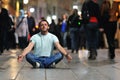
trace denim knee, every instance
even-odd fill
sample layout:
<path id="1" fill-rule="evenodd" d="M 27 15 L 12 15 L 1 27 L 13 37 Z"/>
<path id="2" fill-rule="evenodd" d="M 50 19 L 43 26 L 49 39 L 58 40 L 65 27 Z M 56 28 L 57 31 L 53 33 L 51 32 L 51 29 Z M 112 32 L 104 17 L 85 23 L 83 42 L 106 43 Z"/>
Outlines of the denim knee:
<path id="1" fill-rule="evenodd" d="M 34 55 L 32 53 L 28 53 L 27 55 L 26 53 L 26 60 L 31 60 L 32 59 L 33 60 L 34 59 Z"/>
<path id="2" fill-rule="evenodd" d="M 31 57 L 31 53 L 27 53 L 29 54 L 26 54 L 26 59 L 29 59 Z"/>
<path id="3" fill-rule="evenodd" d="M 59 52 L 60 53 L 56 53 L 56 55 L 57 55 L 59 59 L 63 59 L 64 54 L 63 56 L 63 54 Z"/>

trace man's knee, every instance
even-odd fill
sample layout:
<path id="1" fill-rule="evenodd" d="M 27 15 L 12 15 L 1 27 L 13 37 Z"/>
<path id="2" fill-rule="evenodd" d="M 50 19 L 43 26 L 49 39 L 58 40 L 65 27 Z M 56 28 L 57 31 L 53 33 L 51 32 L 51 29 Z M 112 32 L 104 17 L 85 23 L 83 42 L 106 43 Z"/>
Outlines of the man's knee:
<path id="1" fill-rule="evenodd" d="M 32 58 L 33 57 L 32 53 L 27 53 L 29 54 L 25 54 L 27 55 L 25 56 L 27 60 Z"/>
<path id="2" fill-rule="evenodd" d="M 59 52 L 58 54 L 57 52 L 57 55 L 59 59 L 63 59 L 64 54 L 63 56 L 63 54 Z"/>

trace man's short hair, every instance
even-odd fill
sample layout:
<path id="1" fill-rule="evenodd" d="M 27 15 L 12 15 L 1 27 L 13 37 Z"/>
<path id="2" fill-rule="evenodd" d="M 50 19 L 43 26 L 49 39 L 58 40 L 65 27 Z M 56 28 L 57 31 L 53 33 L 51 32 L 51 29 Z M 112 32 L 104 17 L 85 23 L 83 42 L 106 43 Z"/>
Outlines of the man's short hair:
<path id="1" fill-rule="evenodd" d="M 47 23 L 49 27 L 49 24 L 47 20 L 43 19 L 39 22 L 38 26 L 40 27 L 42 22 L 44 21 L 47 22 Z"/>

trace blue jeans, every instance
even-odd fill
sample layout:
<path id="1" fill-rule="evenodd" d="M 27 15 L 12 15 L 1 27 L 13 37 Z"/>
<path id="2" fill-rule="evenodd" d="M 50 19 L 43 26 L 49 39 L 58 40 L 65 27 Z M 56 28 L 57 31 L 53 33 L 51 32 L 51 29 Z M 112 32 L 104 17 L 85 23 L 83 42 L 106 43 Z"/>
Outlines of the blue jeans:
<path id="1" fill-rule="evenodd" d="M 88 25 L 87 23 L 85 27 L 86 35 L 87 47 L 89 50 L 92 49 L 96 50 L 98 45 L 98 24 L 96 23 L 88 23 Z"/>
<path id="2" fill-rule="evenodd" d="M 79 43 L 78 45 L 79 41 L 79 29 L 77 28 L 70 28 L 70 32 L 71 44 L 71 49 L 74 50 L 78 50 L 79 48 Z"/>
<path id="3" fill-rule="evenodd" d="M 59 62 L 63 59 L 63 54 L 62 54 L 59 52 L 55 54 L 50 56 L 51 57 L 44 57 L 46 56 L 39 57 L 35 56 L 33 53 L 29 53 L 26 55 L 26 59 L 34 68 L 36 66 L 36 62 L 40 63 L 40 68 L 49 68 L 53 63 L 57 64 Z"/>
<path id="4" fill-rule="evenodd" d="M 67 32 L 61 32 L 62 39 L 63 43 L 63 46 L 66 47 L 66 42 L 67 44 L 66 40 L 67 36 Z"/>

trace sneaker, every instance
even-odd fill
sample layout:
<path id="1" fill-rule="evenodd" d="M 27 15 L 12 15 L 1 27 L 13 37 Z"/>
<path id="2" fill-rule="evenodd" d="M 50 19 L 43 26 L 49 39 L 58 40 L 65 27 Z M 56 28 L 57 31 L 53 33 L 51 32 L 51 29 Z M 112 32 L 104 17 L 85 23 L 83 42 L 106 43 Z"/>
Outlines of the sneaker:
<path id="1" fill-rule="evenodd" d="M 56 68 L 56 64 L 54 63 L 49 67 L 52 68 Z"/>
<path id="2" fill-rule="evenodd" d="M 36 62 L 36 68 L 40 68 L 40 63 Z"/>
<path id="3" fill-rule="evenodd" d="M 54 63 L 52 63 L 52 64 L 46 67 L 47 68 L 56 68 L 56 64 Z"/>

